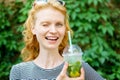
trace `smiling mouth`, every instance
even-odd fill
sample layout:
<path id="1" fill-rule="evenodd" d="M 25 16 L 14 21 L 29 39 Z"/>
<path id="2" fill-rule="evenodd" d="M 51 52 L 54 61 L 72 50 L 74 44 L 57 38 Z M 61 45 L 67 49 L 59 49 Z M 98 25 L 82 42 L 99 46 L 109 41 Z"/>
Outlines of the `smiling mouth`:
<path id="1" fill-rule="evenodd" d="M 47 40 L 55 41 L 59 39 L 58 37 L 45 37 L 46 41 Z"/>

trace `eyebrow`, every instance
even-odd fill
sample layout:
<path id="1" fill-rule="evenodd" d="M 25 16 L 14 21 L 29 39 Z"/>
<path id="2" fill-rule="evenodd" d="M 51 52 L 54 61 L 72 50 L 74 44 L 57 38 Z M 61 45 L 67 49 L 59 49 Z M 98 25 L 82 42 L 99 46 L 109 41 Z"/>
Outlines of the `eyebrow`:
<path id="1" fill-rule="evenodd" d="M 50 21 L 44 20 L 40 22 L 41 24 L 44 23 L 50 23 Z M 57 21 L 55 22 L 57 23 L 64 23 L 64 21 L 59 21 L 61 20 Z"/>
<path id="2" fill-rule="evenodd" d="M 40 24 L 47 23 L 51 23 L 48 21 L 41 21 Z"/>

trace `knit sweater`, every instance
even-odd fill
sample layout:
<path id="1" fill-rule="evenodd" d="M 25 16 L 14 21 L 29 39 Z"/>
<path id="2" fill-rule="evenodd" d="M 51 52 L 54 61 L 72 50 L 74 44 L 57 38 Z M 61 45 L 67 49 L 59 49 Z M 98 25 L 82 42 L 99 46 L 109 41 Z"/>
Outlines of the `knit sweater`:
<path id="1" fill-rule="evenodd" d="M 13 66 L 10 72 L 10 80 L 56 80 L 56 78 L 59 74 L 61 71 L 63 67 L 64 63 L 63 63 L 60 65 L 54 68 L 50 69 L 44 69 L 36 65 L 33 61 L 28 61 L 30 62 L 24 62 L 14 65 Z M 84 69 L 85 73 L 85 80 L 104 80 L 104 78 L 103 78 L 91 67 L 90 66 L 88 63 L 83 62 L 82 65 Z"/>

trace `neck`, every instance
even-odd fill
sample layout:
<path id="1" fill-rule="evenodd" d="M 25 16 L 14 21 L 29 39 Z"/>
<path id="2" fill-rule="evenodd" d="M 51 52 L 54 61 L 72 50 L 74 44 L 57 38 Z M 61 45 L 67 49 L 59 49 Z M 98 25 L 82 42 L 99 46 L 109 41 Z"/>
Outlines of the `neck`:
<path id="1" fill-rule="evenodd" d="M 55 67 L 63 63 L 63 57 L 59 54 L 58 50 L 48 50 L 50 51 L 46 50 L 48 51 L 41 49 L 41 51 L 40 51 L 38 56 L 34 61 L 35 64 L 41 67 L 46 69 L 50 69 Z"/>

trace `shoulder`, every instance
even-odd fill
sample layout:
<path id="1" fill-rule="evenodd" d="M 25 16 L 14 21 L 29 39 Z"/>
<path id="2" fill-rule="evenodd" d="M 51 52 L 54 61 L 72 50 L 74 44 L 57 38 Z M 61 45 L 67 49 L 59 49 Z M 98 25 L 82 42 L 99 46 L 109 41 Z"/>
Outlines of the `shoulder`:
<path id="1" fill-rule="evenodd" d="M 104 78 L 100 75 L 96 72 L 98 71 L 94 71 L 96 70 L 92 68 L 88 63 L 84 62 L 83 61 L 82 65 L 84 69 L 85 73 L 85 79 L 88 80 L 104 80 Z"/>
<path id="2" fill-rule="evenodd" d="M 23 62 L 13 65 L 10 71 L 10 80 L 13 79 L 20 79 L 20 78 L 23 74 L 24 73 L 28 72 L 31 68 L 33 64 L 32 65 L 32 61 L 28 61 L 30 62 Z"/>
<path id="3" fill-rule="evenodd" d="M 24 68 L 25 66 L 25 68 L 31 66 L 32 65 L 32 61 L 27 61 L 29 62 L 23 62 L 13 65 L 13 67 L 15 67 L 19 68 L 20 67 Z"/>
<path id="4" fill-rule="evenodd" d="M 25 69 L 30 67 L 32 65 L 32 61 L 28 61 L 30 62 L 23 62 L 13 65 L 11 69 L 12 71 L 17 70 L 18 71 L 19 70 L 20 72 L 21 69 Z"/>
<path id="5" fill-rule="evenodd" d="M 23 62 L 13 65 L 11 70 L 15 71 L 21 73 L 19 72 L 29 71 L 32 67 L 33 66 L 32 61 L 27 61 L 29 62 Z"/>

